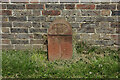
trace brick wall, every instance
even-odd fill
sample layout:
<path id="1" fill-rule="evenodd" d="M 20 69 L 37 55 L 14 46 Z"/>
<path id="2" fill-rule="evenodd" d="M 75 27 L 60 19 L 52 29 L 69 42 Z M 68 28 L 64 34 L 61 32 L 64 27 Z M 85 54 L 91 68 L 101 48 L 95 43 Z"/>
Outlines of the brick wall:
<path id="1" fill-rule="evenodd" d="M 72 0 L 68 3 L 69 2 L 60 3 L 60 0 L 49 0 L 45 2 L 38 2 L 41 0 L 30 0 L 32 1 L 26 0 L 20 0 L 18 3 L 17 0 L 10 0 L 11 2 L 7 0 L 3 0 L 2 4 L 2 9 L 0 15 L 2 15 L 2 49 L 25 49 L 42 48 L 46 51 L 47 47 L 46 37 L 48 29 L 50 27 L 49 24 L 53 21 L 58 18 L 63 18 L 67 20 L 72 26 L 73 32 L 76 33 L 75 38 L 80 41 L 86 41 L 91 45 L 98 45 L 107 47 L 118 48 L 120 44 L 120 3 L 116 2 L 111 3 L 109 2 L 102 3 L 96 2 L 90 3 L 82 3 L 78 0 L 75 0 L 73 3 Z"/>

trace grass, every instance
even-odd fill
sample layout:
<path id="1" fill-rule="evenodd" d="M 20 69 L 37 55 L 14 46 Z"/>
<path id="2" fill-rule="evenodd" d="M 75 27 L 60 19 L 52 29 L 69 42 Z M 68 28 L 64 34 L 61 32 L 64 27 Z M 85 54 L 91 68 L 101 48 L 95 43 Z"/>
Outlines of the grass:
<path id="1" fill-rule="evenodd" d="M 120 50 L 103 49 L 102 49 L 98 47 L 89 47 L 83 43 L 83 44 L 80 43 L 76 45 L 76 52 L 78 53 L 74 53 L 73 58 L 69 60 L 59 60 L 51 62 L 50 63 L 47 59 L 47 52 L 45 52 L 41 50 L 35 50 L 31 51 L 27 50 L 25 51 L 17 50 L 7 50 L 9 51 L 4 50 L 2 53 L 2 76 L 5 78 L 117 78 L 120 76 L 119 71 L 118 60 L 119 62 L 118 52 L 119 54 Z"/>

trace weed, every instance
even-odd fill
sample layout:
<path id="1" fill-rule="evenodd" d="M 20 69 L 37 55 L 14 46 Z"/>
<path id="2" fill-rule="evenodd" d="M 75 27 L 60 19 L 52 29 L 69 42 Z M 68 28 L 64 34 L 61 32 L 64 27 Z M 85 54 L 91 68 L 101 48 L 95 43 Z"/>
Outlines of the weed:
<path id="1" fill-rule="evenodd" d="M 76 49 L 77 53 L 74 53 L 74 57 L 72 59 L 68 60 L 59 60 L 51 62 L 50 63 L 47 59 L 47 52 L 40 50 L 42 49 L 30 51 L 28 50 L 24 51 L 20 50 L 14 50 L 2 51 L 2 71 L 2 76 L 5 78 L 117 78 L 120 76 L 119 72 L 119 68 L 118 63 L 119 57 L 118 55 L 119 51 L 108 49 L 102 49 L 98 47 L 92 47 L 88 46 L 83 42 L 76 44 Z"/>

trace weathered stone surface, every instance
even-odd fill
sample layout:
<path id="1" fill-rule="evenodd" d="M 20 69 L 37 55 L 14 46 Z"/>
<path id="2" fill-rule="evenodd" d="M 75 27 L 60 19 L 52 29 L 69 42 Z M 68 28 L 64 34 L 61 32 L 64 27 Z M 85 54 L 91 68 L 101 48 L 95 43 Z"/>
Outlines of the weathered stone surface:
<path id="1" fill-rule="evenodd" d="M 100 35 L 98 34 L 92 34 L 90 35 L 92 40 L 99 40 L 100 39 Z"/>
<path id="2" fill-rule="evenodd" d="M 9 34 L 11 33 L 7 34 L 2 34 L 2 39 L 14 39 L 14 34 Z"/>
<path id="3" fill-rule="evenodd" d="M 111 40 L 111 36 L 109 34 L 101 33 L 100 36 L 100 40 Z"/>
<path id="4" fill-rule="evenodd" d="M 26 17 L 9 17 L 9 21 L 26 21 Z"/>
<path id="5" fill-rule="evenodd" d="M 119 40 L 120 36 L 120 35 L 116 34 L 112 34 L 111 37 L 112 40 Z"/>
<path id="6" fill-rule="evenodd" d="M 7 7 L 7 5 L 5 4 L 0 4 L 1 7 L 2 5 L 2 9 L 6 9 Z"/>
<path id="7" fill-rule="evenodd" d="M 66 4 L 65 7 L 65 9 L 75 9 L 75 4 Z"/>
<path id="8" fill-rule="evenodd" d="M 103 3 L 107 3 L 117 1 L 115 0 L 80 0 L 80 2 L 85 3 L 98 3 L 102 2 Z"/>
<path id="9" fill-rule="evenodd" d="M 47 22 L 51 22 L 55 20 L 57 18 L 55 17 L 47 17 L 46 20 Z"/>
<path id="10" fill-rule="evenodd" d="M 75 22 L 75 17 L 67 17 L 67 21 L 70 22 Z"/>
<path id="11" fill-rule="evenodd" d="M 71 16 L 75 16 L 80 15 L 80 11 L 78 10 L 62 10 L 62 16 L 66 16 L 70 17 Z"/>
<path id="12" fill-rule="evenodd" d="M 40 2 L 49 3 L 58 2 L 58 0 L 40 0 Z"/>
<path id="13" fill-rule="evenodd" d="M 30 39 L 30 44 L 44 44 L 44 41 L 39 39 L 32 39 L 31 41 Z"/>
<path id="14" fill-rule="evenodd" d="M 30 3 L 38 3 L 40 1 L 38 0 L 30 0 Z"/>
<path id="15" fill-rule="evenodd" d="M 23 4 L 7 4 L 7 9 L 25 9 L 25 5 Z"/>
<path id="16" fill-rule="evenodd" d="M 61 3 L 67 3 L 65 2 L 70 3 L 79 3 L 79 0 L 60 0 Z"/>
<path id="17" fill-rule="evenodd" d="M 33 22 L 33 27 L 36 28 L 40 28 L 42 26 L 40 22 Z"/>
<path id="18" fill-rule="evenodd" d="M 116 33 L 119 34 L 120 34 L 120 28 L 116 28 Z"/>
<path id="19" fill-rule="evenodd" d="M 42 39 L 43 38 L 42 34 L 34 34 L 34 39 Z"/>
<path id="20" fill-rule="evenodd" d="M 81 33 L 94 33 L 95 31 L 95 29 L 91 27 L 86 27 L 84 28 L 78 28 L 78 31 L 76 32 Z"/>
<path id="21" fill-rule="evenodd" d="M 51 23 L 51 25 L 50 25 L 51 27 L 49 28 L 48 33 L 49 35 L 72 35 L 72 28 L 71 28 L 71 25 L 63 19 L 59 19 L 54 21 L 53 23 Z M 58 21 L 58 22 L 57 21 Z M 64 21 L 65 21 L 65 22 Z"/>
<path id="22" fill-rule="evenodd" d="M 100 11 L 95 11 L 91 10 L 93 11 L 87 10 L 81 10 L 81 15 L 84 16 L 99 16 L 100 15 Z"/>
<path id="23" fill-rule="evenodd" d="M 95 42 L 97 44 L 95 45 L 100 45 L 109 46 L 113 46 L 114 45 L 114 41 L 108 40 L 103 40 L 105 41 L 99 40 Z"/>
<path id="24" fill-rule="evenodd" d="M 58 36 L 57 37 L 51 36 L 51 39 L 50 37 L 49 39 L 50 36 L 48 37 L 50 42 L 49 44 L 48 42 L 48 50 L 49 54 L 48 52 L 49 57 L 48 55 L 49 59 L 50 60 L 63 59 L 67 59 L 71 58 L 72 54 L 72 45 L 69 43 L 73 43 L 72 42 L 71 38 L 73 37 L 69 36 L 64 37 Z M 58 45 L 62 44 L 61 45 L 61 46 Z"/>
<path id="25" fill-rule="evenodd" d="M 27 40 L 11 40 L 11 43 L 14 44 L 28 44 L 29 41 Z"/>
<path id="26" fill-rule="evenodd" d="M 111 28 L 99 27 L 101 28 L 97 28 L 96 31 L 98 33 L 104 33 L 111 34 L 115 33 L 115 29 Z"/>
<path id="27" fill-rule="evenodd" d="M 118 18 L 116 17 L 96 17 L 96 22 L 114 22 L 118 21 Z"/>
<path id="28" fill-rule="evenodd" d="M 81 26 L 83 28 L 87 27 L 91 27 L 95 28 L 99 27 L 99 23 L 82 23 Z"/>
<path id="29" fill-rule="evenodd" d="M 2 21 L 7 22 L 8 22 L 8 17 L 2 16 Z"/>
<path id="30" fill-rule="evenodd" d="M 44 28 L 49 28 L 50 27 L 50 23 L 44 22 L 42 24 L 43 29 Z"/>
<path id="31" fill-rule="evenodd" d="M 120 4 L 118 4 L 117 7 L 118 10 L 120 10 Z"/>
<path id="32" fill-rule="evenodd" d="M 63 19 L 58 19 L 60 20 L 55 20 L 53 23 L 52 22 L 48 31 L 48 59 L 51 61 L 61 59 L 70 59 L 72 56 L 72 29 L 69 23 L 67 22 Z M 64 36 L 65 35 L 67 36 Z"/>
<path id="33" fill-rule="evenodd" d="M 11 28 L 11 33 L 28 33 L 28 29 L 24 28 Z"/>
<path id="34" fill-rule="evenodd" d="M 33 50 L 33 45 L 27 44 L 15 44 L 15 49 L 18 50 L 28 50 L 26 49 L 31 50 L 29 49 Z"/>
<path id="35" fill-rule="evenodd" d="M 33 14 L 31 15 L 35 16 L 39 16 L 43 14 L 41 14 L 42 11 L 38 9 L 36 10 L 37 9 L 33 10 Z"/>
<path id="36" fill-rule="evenodd" d="M 111 12 L 110 10 L 102 10 L 101 13 L 102 16 L 110 16 Z"/>
<path id="37" fill-rule="evenodd" d="M 48 22 L 52 22 L 56 19 L 63 19 L 64 18 L 65 20 L 65 17 L 58 17 L 52 16 L 50 17 L 46 17 L 46 21 Z"/>
<path id="38" fill-rule="evenodd" d="M 0 0 L 4 3 L 8 3 L 10 1 L 8 0 Z"/>
<path id="39" fill-rule="evenodd" d="M 35 28 L 37 29 L 31 28 L 30 31 L 30 33 L 47 33 L 47 29 L 39 29 Z"/>
<path id="40" fill-rule="evenodd" d="M 84 33 L 86 34 L 81 33 L 80 36 L 80 40 L 85 41 L 89 40 L 91 36 L 89 35 L 91 34 Z"/>
<path id="41" fill-rule="evenodd" d="M 38 17 L 34 16 L 32 17 L 31 15 L 29 18 L 28 16 L 28 21 L 30 21 L 37 22 L 35 21 L 43 22 L 47 19 L 46 18 L 42 16 Z"/>
<path id="42" fill-rule="evenodd" d="M 76 22 L 92 22 L 96 21 L 96 18 L 94 17 L 77 17 L 76 20 Z"/>
<path id="43" fill-rule="evenodd" d="M 46 4 L 46 9 L 51 10 L 49 9 L 53 10 L 60 9 L 60 10 L 64 9 L 64 5 L 62 4 Z"/>
<path id="44" fill-rule="evenodd" d="M 12 3 L 28 3 L 30 1 L 28 0 L 11 0 Z"/>
<path id="45" fill-rule="evenodd" d="M 11 44 L 6 44 L 8 45 L 4 44 L 6 45 L 2 45 L 2 50 L 9 50 L 14 49 L 14 46 Z"/>
<path id="46" fill-rule="evenodd" d="M 12 23 L 10 22 L 2 22 L 2 27 L 12 27 Z"/>
<path id="47" fill-rule="evenodd" d="M 27 4 L 26 7 L 28 9 L 44 9 L 44 5 L 42 4 Z"/>
<path id="48" fill-rule="evenodd" d="M 120 46 L 120 35 L 118 34 L 113 34 L 112 36 L 111 34 L 111 39 L 115 41 L 115 45 L 116 45 Z"/>
<path id="49" fill-rule="evenodd" d="M 4 28 L 2 28 L 2 33 L 10 33 L 10 29 L 6 27 Z"/>
<path id="50" fill-rule="evenodd" d="M 101 27 L 105 27 L 109 28 L 110 27 L 110 23 L 108 22 L 100 22 L 99 25 Z"/>
<path id="51" fill-rule="evenodd" d="M 120 16 L 120 11 L 112 11 L 112 16 Z"/>
<path id="52" fill-rule="evenodd" d="M 75 36 L 74 34 L 73 41 L 76 40 L 74 41 L 79 41 L 81 39 L 80 34 L 76 34 Z"/>
<path id="53" fill-rule="evenodd" d="M 79 23 L 70 23 L 73 29 L 74 28 L 79 28 L 80 27 Z"/>
<path id="54" fill-rule="evenodd" d="M 113 5 L 105 4 L 103 5 L 98 5 L 97 4 L 96 9 L 108 9 L 115 10 L 116 9 L 116 5 Z"/>
<path id="55" fill-rule="evenodd" d="M 30 22 L 13 22 L 13 27 L 17 27 L 26 28 L 32 27 L 32 23 Z"/>
<path id="56" fill-rule="evenodd" d="M 32 10 L 13 10 L 13 16 L 32 16 Z"/>
<path id="57" fill-rule="evenodd" d="M 20 34 L 15 34 L 15 39 L 33 39 L 34 38 L 33 34 L 29 34 L 23 33 L 22 34 L 18 33 Z"/>
<path id="58" fill-rule="evenodd" d="M 112 28 L 120 28 L 120 22 L 112 22 L 111 25 Z"/>

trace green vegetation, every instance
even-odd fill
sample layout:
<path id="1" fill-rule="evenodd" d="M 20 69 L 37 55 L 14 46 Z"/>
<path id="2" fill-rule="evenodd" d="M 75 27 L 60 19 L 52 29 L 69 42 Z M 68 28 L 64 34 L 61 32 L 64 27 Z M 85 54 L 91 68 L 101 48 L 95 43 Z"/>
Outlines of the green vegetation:
<path id="1" fill-rule="evenodd" d="M 3 58 L 2 64 L 2 68 L 3 72 L 2 76 L 5 78 L 117 78 L 120 76 L 119 71 L 118 61 L 119 59 L 118 53 L 120 53 L 120 50 L 102 49 L 98 47 L 89 47 L 85 44 L 83 43 L 79 43 L 75 46 L 76 48 L 76 53 L 74 53 L 73 58 L 70 60 L 57 60 L 59 61 L 49 62 L 47 59 L 47 52 L 45 52 L 41 50 L 35 50 L 31 51 L 27 50 L 25 51 L 17 50 L 7 50 L 9 51 L 4 50 L 2 53 L 2 60 Z"/>

